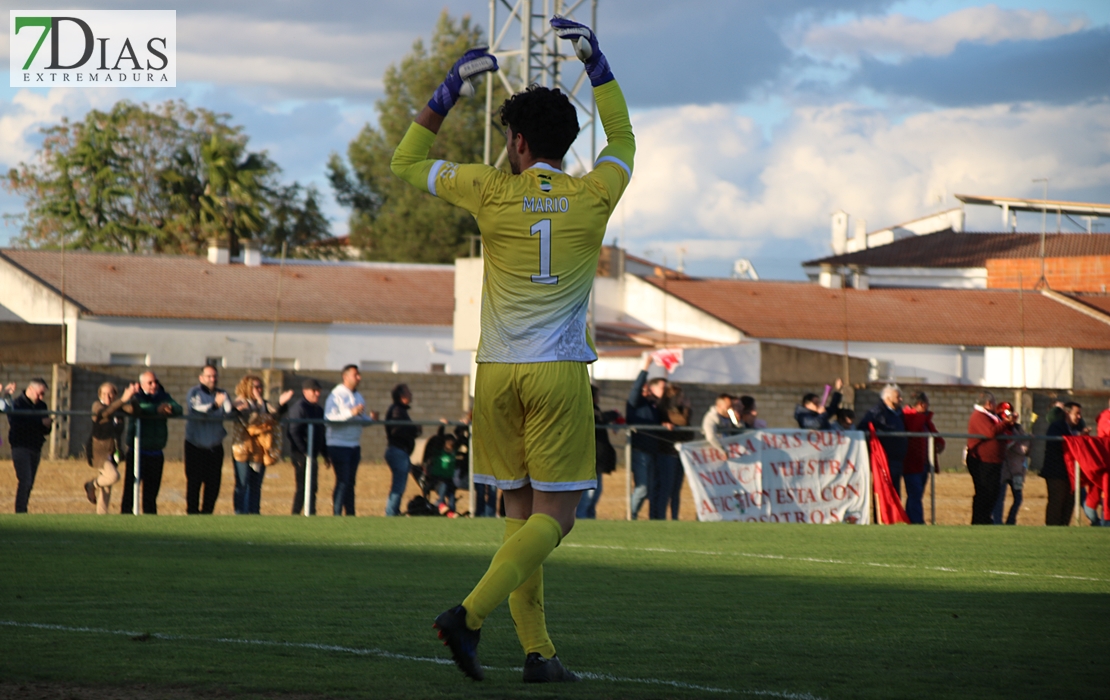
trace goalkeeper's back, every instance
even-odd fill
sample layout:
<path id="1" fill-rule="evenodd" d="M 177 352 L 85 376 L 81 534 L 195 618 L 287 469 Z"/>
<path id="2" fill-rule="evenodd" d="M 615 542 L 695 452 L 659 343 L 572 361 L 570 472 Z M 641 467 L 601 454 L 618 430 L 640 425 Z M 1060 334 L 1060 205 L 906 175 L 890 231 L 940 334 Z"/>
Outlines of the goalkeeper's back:
<path id="1" fill-rule="evenodd" d="M 489 166 L 425 160 L 406 164 L 406 144 L 420 136 L 412 127 L 394 156 L 393 170 L 413 184 L 474 214 L 483 238 L 484 274 L 481 320 L 482 334 L 476 360 L 480 362 L 519 363 L 562 361 L 592 362 L 598 358 L 587 330 L 588 301 L 607 222 L 629 182 L 635 145 L 623 97 L 615 80 L 595 88 L 595 98 L 609 141 L 592 172 L 578 179 L 542 162 L 514 175 Z"/>

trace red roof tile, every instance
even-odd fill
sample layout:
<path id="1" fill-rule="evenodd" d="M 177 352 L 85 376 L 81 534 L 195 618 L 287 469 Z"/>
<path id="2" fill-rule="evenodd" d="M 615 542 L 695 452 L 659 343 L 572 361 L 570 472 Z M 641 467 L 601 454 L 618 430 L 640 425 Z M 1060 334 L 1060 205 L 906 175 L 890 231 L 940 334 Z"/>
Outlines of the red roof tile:
<path id="1" fill-rule="evenodd" d="M 1021 346 L 1022 305 L 1024 309 L 1025 345 L 1035 347 L 1070 347 L 1086 349 L 1110 349 L 1110 326 L 1036 293 L 1010 290 L 892 289 L 855 290 L 827 289 L 812 283 L 710 279 L 696 280 L 667 280 L 666 291 L 744 332 L 749 337 L 761 339 L 797 339 L 842 341 L 845 337 L 845 293 L 847 297 L 847 330 L 850 341 L 977 346 Z M 662 288 L 661 279 L 645 278 L 649 282 Z"/>
<path id="2" fill-rule="evenodd" d="M 878 267 L 929 267 L 952 268 L 985 267 L 987 259 L 1040 258 L 1040 233 L 959 233 L 947 230 L 931 234 L 910 237 L 870 249 L 807 261 L 804 266 L 824 264 Z M 1066 257 L 1110 255 L 1110 234 L 1046 234 L 1045 239 L 1046 257 Z"/>
<path id="3" fill-rule="evenodd" d="M 91 315 L 154 318 L 273 321 L 280 266 L 268 263 L 258 267 L 246 267 L 242 264 L 214 265 L 199 257 L 70 252 L 65 255 L 66 297 Z M 337 264 L 287 261 L 282 278 L 280 321 L 285 322 L 452 326 L 454 302 L 454 272 L 452 266 L 367 263 Z M 0 256 L 57 291 L 61 288 L 61 254 L 57 251 L 1 249 Z"/>

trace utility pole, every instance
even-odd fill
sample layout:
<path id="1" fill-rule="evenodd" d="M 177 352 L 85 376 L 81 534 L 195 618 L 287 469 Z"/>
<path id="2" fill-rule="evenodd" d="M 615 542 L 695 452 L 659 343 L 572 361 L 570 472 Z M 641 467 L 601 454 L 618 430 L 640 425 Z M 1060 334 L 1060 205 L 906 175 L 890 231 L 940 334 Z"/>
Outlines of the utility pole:
<path id="1" fill-rule="evenodd" d="M 510 94 L 516 94 L 532 84 L 558 89 L 568 96 L 580 115 L 580 132 L 588 134 L 589 146 L 581 151 L 572 146 L 570 154 L 583 173 L 591 169 L 596 159 L 597 114 L 591 87 L 579 61 L 567 41 L 559 38 L 549 25 L 549 19 L 556 14 L 597 28 L 597 0 L 489 0 L 489 52 L 497 58 L 501 68 L 486 80 L 486 115 L 484 149 L 484 163 L 501 167 L 506 157 L 504 150 L 494 158 L 492 151 L 492 134 L 499 105 L 493 105 L 493 81 L 498 79 Z M 569 83 L 562 65 L 568 61 L 572 62 L 577 77 Z M 514 37 L 520 37 L 518 45 Z"/>
<path id="2" fill-rule="evenodd" d="M 1040 243 L 1041 273 L 1040 278 L 1035 288 L 1038 289 L 1048 287 L 1045 268 L 1046 242 L 1047 204 L 1047 191 L 1049 178 L 1039 178 L 1031 180 L 1034 182 L 1043 182 L 1042 213 L 1042 227 Z"/>

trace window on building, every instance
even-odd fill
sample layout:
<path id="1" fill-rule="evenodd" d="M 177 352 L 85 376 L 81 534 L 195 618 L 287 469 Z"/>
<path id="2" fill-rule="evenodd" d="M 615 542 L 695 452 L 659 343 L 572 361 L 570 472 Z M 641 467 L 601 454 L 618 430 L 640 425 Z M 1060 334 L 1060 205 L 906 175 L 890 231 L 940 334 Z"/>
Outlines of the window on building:
<path id="1" fill-rule="evenodd" d="M 430 366 L 430 372 L 438 374 L 445 374 L 447 371 L 447 366 L 442 363 L 432 363 Z"/>
<path id="2" fill-rule="evenodd" d="M 360 372 L 366 373 L 373 372 L 377 372 L 398 373 L 397 363 L 393 361 L 365 361 L 360 361 Z"/>
<path id="3" fill-rule="evenodd" d="M 109 364 L 113 365 L 130 366 L 149 366 L 149 355 L 141 353 L 110 353 Z"/>
<path id="4" fill-rule="evenodd" d="M 299 360 L 296 358 L 281 358 L 275 357 L 273 360 L 272 368 L 278 370 L 296 370 L 300 369 L 299 364 Z M 262 368 L 267 369 L 271 368 L 270 358 L 264 358 L 261 363 Z"/>
<path id="5" fill-rule="evenodd" d="M 226 367 L 225 357 L 220 356 L 209 356 L 205 358 L 205 365 L 210 365 L 217 368 L 217 369 Z"/>

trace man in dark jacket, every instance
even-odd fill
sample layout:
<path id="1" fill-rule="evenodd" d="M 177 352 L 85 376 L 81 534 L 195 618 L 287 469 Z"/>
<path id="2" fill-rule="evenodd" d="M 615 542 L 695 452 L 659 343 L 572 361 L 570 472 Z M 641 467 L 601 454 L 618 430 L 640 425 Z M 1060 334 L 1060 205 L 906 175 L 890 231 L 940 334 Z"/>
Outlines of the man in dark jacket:
<path id="1" fill-rule="evenodd" d="M 411 469 L 410 459 L 415 447 L 416 438 L 422 434 L 422 428 L 417 425 L 386 425 L 385 430 L 388 444 L 385 454 L 385 459 L 392 472 L 391 490 L 387 500 L 386 516 L 401 516 L 400 504 Z M 394 402 L 387 411 L 384 420 L 388 422 L 406 422 L 411 420 L 408 410 L 413 398 L 411 391 L 406 384 L 398 384 L 392 389 L 391 396 Z"/>
<path id="2" fill-rule="evenodd" d="M 1040 474 L 1045 480 L 1048 493 L 1045 521 L 1046 525 L 1068 526 L 1074 511 L 1074 485 L 1069 475 L 1064 456 L 1064 445 L 1062 439 L 1045 442 L 1044 459 Z M 1057 437 L 1083 434 L 1082 406 L 1072 401 L 1063 405 L 1062 415 L 1048 426 L 1046 435 Z"/>
<path id="3" fill-rule="evenodd" d="M 49 409 L 43 398 L 47 390 L 46 382 L 40 378 L 34 378 L 30 382 L 24 392 L 10 400 L 9 427 L 8 439 L 18 484 L 15 501 L 15 513 L 26 513 L 30 493 L 32 489 L 41 457 L 41 449 L 52 428 L 52 420 L 50 416 L 36 415 L 21 415 L 20 412 L 45 411 Z M 7 393 L 12 394 L 16 389 L 13 383 L 7 387 Z"/>
<path id="4" fill-rule="evenodd" d="M 974 492 L 972 507 L 972 524 L 989 525 L 993 524 L 993 507 L 997 500 L 1001 482 L 1001 472 L 1004 455 L 1004 445 L 994 437 L 1005 432 L 1008 427 L 995 413 L 995 397 L 989 392 L 981 392 L 969 420 L 967 432 L 973 435 L 981 435 L 987 438 L 969 438 L 967 442 L 967 468 L 973 480 Z"/>
<path id="5" fill-rule="evenodd" d="M 893 485 L 900 499 L 904 460 L 908 449 L 908 437 L 884 436 L 884 433 L 906 432 L 901 409 L 903 399 L 900 387 L 889 383 L 882 391 L 880 402 L 872 408 L 853 426 L 853 430 L 860 430 L 867 433 L 870 427 L 874 427 L 887 459 Z"/>
<path id="6" fill-rule="evenodd" d="M 819 397 L 813 393 L 807 393 L 802 399 L 802 403 L 796 406 L 794 416 L 799 428 L 811 430 L 831 430 L 829 414 L 824 407 L 819 405 Z"/>
<path id="7" fill-rule="evenodd" d="M 124 490 L 121 506 L 121 514 L 132 514 L 135 487 L 134 460 L 134 443 L 136 424 L 141 422 L 139 451 L 140 481 L 142 485 L 142 513 L 147 514 L 157 514 L 157 498 L 161 484 L 164 462 L 163 451 L 168 439 L 168 428 L 165 416 L 182 415 L 183 409 L 162 387 L 154 372 L 146 371 L 141 374 L 139 380 L 140 390 L 123 409 L 132 417 L 127 434 L 128 454 Z"/>
<path id="8" fill-rule="evenodd" d="M 635 486 L 631 498 L 631 516 L 633 520 L 637 519 L 639 510 L 645 501 L 649 499 L 649 486 L 654 478 L 655 462 L 660 448 L 659 433 L 651 431 L 632 431 L 631 436 L 631 447 L 632 475 Z M 664 421 L 658 408 L 658 403 L 665 391 L 667 382 L 665 378 L 658 378 L 648 381 L 648 369 L 654 361 L 650 354 L 645 360 L 643 367 L 630 390 L 626 405 L 626 419 L 628 425 L 662 425 Z"/>
<path id="9" fill-rule="evenodd" d="M 296 421 L 307 419 L 323 420 L 324 416 L 324 408 L 318 404 L 322 388 L 316 379 L 306 379 L 302 384 L 302 397 L 293 402 L 286 415 L 289 422 L 286 429 L 286 440 L 290 448 L 291 458 L 295 471 L 296 488 L 292 505 L 292 515 L 303 513 L 305 494 L 305 482 L 308 456 L 311 452 L 313 459 L 310 472 L 309 515 L 316 515 L 316 496 L 318 485 L 318 461 L 321 457 L 327 461 L 326 426 L 322 423 L 312 425 L 312 444 L 310 450 L 309 439 L 309 423 Z"/>

